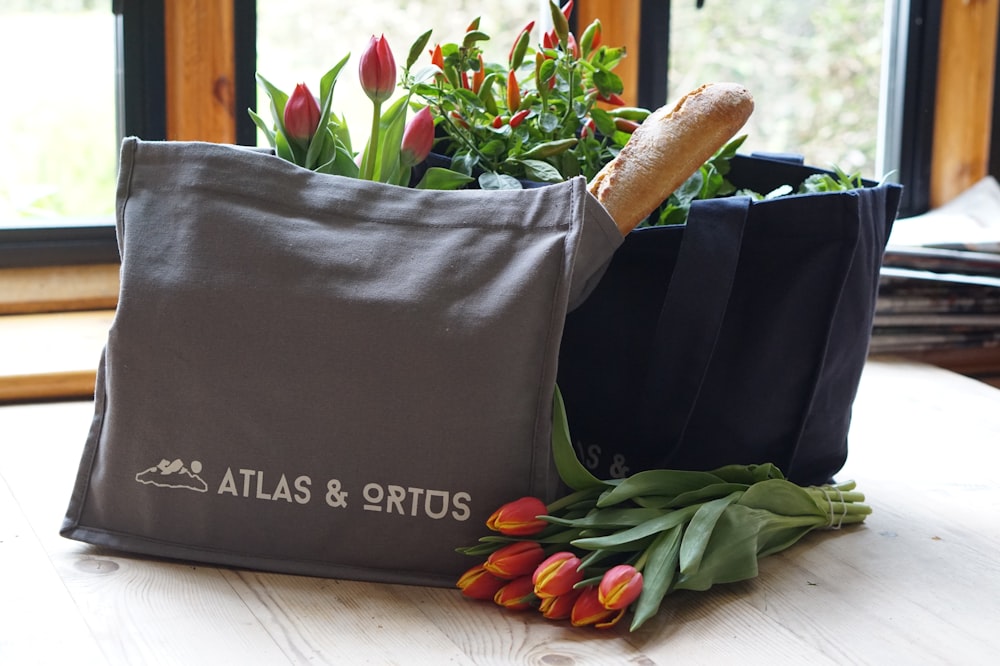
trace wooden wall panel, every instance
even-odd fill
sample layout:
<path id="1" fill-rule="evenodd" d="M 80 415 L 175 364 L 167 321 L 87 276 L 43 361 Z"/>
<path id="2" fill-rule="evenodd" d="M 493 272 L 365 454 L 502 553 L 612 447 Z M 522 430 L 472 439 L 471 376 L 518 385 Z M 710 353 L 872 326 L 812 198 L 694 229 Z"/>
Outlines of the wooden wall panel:
<path id="1" fill-rule="evenodd" d="M 600 19 L 602 25 L 603 45 L 626 46 L 627 56 L 614 71 L 623 80 L 624 92 L 623 97 L 628 105 L 637 105 L 636 93 L 638 86 L 641 4 L 640 0 L 577 0 L 575 7 L 580 32 L 595 19 Z"/>
<path id="2" fill-rule="evenodd" d="M 999 0 L 943 0 L 938 77 L 931 173 L 931 206 L 936 207 L 949 201 L 988 174 L 991 133 L 994 72 L 996 57 Z"/>
<path id="3" fill-rule="evenodd" d="M 164 5 L 165 55 L 166 62 L 167 136 L 168 140 L 198 140 L 233 144 L 236 139 L 235 99 L 234 24 L 233 0 L 167 0 Z"/>

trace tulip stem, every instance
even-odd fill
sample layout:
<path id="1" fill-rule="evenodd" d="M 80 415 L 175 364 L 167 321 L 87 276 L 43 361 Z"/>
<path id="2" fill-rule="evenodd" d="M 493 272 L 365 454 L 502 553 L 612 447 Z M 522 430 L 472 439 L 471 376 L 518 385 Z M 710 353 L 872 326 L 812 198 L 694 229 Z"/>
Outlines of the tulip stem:
<path id="1" fill-rule="evenodd" d="M 371 134 L 369 140 L 368 149 L 365 154 L 363 179 L 371 181 L 374 180 L 375 166 L 377 160 L 379 149 L 379 139 L 381 115 L 381 100 L 373 100 L 373 116 Z"/>

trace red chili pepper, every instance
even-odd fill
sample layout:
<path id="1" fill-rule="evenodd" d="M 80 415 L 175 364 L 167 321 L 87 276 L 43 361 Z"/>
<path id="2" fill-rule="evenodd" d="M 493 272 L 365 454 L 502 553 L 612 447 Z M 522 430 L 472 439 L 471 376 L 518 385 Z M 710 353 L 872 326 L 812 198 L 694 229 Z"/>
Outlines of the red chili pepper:
<path id="1" fill-rule="evenodd" d="M 511 128 L 515 128 L 519 126 L 530 113 L 530 109 L 523 109 L 512 116 L 509 123 Z"/>
<path id="2" fill-rule="evenodd" d="M 508 74 L 507 85 L 507 105 L 510 111 L 514 112 L 519 109 L 521 100 L 519 85 L 514 70 L 510 70 Z"/>

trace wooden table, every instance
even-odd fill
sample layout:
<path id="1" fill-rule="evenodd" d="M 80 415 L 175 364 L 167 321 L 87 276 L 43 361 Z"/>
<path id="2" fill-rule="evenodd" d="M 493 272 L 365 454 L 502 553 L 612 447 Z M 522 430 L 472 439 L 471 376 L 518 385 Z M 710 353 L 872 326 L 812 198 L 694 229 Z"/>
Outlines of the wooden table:
<path id="1" fill-rule="evenodd" d="M 849 463 L 840 479 L 854 478 L 876 511 L 862 527 L 813 533 L 790 550 L 763 560 L 759 578 L 698 593 L 679 593 L 668 597 L 660 614 L 632 636 L 623 625 L 607 632 L 574 629 L 531 614 L 517 614 L 463 599 L 457 591 L 288 576 L 131 557 L 63 539 L 57 535 L 91 414 L 90 402 L 70 402 L 0 407 L 0 659 L 3 664 L 443 664 L 664 664 L 668 663 L 993 664 L 1000 646 L 1000 390 L 934 367 L 904 362 L 873 361 L 868 364 L 855 408 Z"/>

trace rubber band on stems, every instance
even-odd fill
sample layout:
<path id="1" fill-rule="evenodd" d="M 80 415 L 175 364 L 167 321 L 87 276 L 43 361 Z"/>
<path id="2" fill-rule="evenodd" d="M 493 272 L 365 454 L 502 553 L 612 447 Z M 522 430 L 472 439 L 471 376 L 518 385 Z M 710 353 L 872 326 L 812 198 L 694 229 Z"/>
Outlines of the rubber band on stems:
<path id="1" fill-rule="evenodd" d="M 840 529 L 848 512 L 847 504 L 844 500 L 842 489 L 835 486 L 825 485 L 820 488 L 823 492 L 828 502 L 829 510 L 829 521 L 827 527 L 831 529 Z M 834 501 L 830 492 L 830 489 L 836 490 L 838 497 L 838 501 L 841 503 L 842 509 L 838 514 L 834 509 Z"/>

